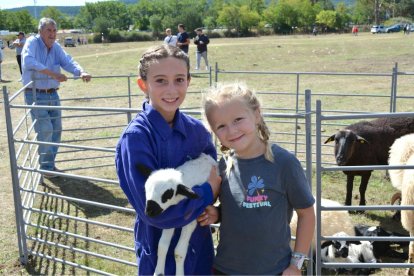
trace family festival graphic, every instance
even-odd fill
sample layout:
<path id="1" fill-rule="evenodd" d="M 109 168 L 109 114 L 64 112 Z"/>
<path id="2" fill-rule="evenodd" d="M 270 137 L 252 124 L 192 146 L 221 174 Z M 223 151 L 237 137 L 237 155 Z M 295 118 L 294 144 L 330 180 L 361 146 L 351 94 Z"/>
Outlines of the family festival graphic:
<path id="1" fill-rule="evenodd" d="M 268 195 L 265 194 L 264 184 L 264 180 L 259 177 L 255 176 L 251 176 L 251 181 L 248 185 L 246 199 L 242 204 L 242 207 L 247 208 L 252 208 L 271 207 L 271 203 L 268 199 Z"/>

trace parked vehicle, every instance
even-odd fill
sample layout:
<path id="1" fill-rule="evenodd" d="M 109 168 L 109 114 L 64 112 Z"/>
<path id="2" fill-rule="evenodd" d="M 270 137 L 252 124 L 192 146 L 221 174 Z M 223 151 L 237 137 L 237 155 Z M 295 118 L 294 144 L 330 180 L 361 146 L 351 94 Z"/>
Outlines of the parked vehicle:
<path id="1" fill-rule="evenodd" d="M 66 37 L 64 40 L 64 47 L 69 47 L 67 46 L 76 47 L 76 41 L 71 37 Z"/>
<path id="2" fill-rule="evenodd" d="M 386 31 L 385 27 L 382 25 L 373 25 L 371 28 L 371 32 L 372 34 L 385 33 Z"/>
<path id="3" fill-rule="evenodd" d="M 393 25 L 389 27 L 386 28 L 386 33 L 395 32 L 400 32 L 402 28 L 400 24 L 396 24 L 394 25 Z"/>

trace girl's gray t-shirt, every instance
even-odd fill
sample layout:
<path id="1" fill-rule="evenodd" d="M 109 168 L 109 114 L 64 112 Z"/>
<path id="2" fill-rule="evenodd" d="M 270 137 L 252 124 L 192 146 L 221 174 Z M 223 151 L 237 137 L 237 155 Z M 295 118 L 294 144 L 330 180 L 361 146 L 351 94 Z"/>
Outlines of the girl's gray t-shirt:
<path id="1" fill-rule="evenodd" d="M 290 240 L 291 236 L 289 224 L 292 216 L 293 209 L 303 209 L 312 206 L 315 202 L 301 164 L 293 154 L 273 143 L 272 150 L 274 157 L 274 162 L 267 161 L 263 155 L 252 159 L 240 159 L 233 157 L 233 165 L 229 177 L 226 176 L 226 162 L 222 159 L 219 166 L 222 178 L 220 197 L 222 217 L 220 229 L 220 239 L 214 264 L 215 269 L 227 274 L 274 274 L 279 274 L 289 265 L 291 256 Z"/>

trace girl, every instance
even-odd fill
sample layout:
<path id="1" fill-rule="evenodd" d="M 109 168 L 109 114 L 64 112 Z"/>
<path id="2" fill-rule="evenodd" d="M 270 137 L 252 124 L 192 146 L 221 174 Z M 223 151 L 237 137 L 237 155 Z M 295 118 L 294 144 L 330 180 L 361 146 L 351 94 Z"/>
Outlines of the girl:
<path id="1" fill-rule="evenodd" d="M 235 83 L 220 86 L 206 95 L 204 106 L 205 115 L 212 130 L 222 144 L 223 157 L 218 166 L 223 180 L 220 193 L 221 213 L 220 240 L 214 265 L 215 275 L 232 274 L 289 275 L 300 274 L 300 269 L 307 256 L 314 230 L 315 220 L 313 205 L 314 199 L 299 161 L 290 153 L 276 144 L 269 144 L 269 131 L 261 114 L 260 104 L 255 94 L 243 85 Z M 292 254 L 290 246 L 290 232 L 289 223 L 294 208 L 298 214 L 299 220 L 295 248 Z M 211 206 L 198 220 L 204 225 L 216 222 L 219 210 Z"/>
<path id="2" fill-rule="evenodd" d="M 221 180 L 213 168 L 208 182 L 193 188 L 200 198 L 182 201 L 178 204 L 169 208 L 157 217 L 152 218 L 145 216 L 145 176 L 138 171 L 137 166 L 142 164 L 152 170 L 170 167 L 175 168 L 190 159 L 196 158 L 203 152 L 216 158 L 215 148 L 212 142 L 211 136 L 200 121 L 180 112 L 179 107 L 184 100 L 190 81 L 188 56 L 177 47 L 166 45 L 161 45 L 145 52 L 139 62 L 139 72 L 138 85 L 145 94 L 147 99 L 143 104 L 142 110 L 130 123 L 124 131 L 116 148 L 116 166 L 120 185 L 137 214 L 134 231 L 136 251 L 140 275 L 153 275 L 157 260 L 157 248 L 162 229 L 169 228 L 179 228 L 187 224 L 201 214 L 206 206 L 213 203 L 218 194 Z M 197 226 L 191 238 L 185 262 L 185 274 L 211 274 L 211 270 L 214 253 L 212 239 L 209 227 Z M 175 275 L 174 249 L 177 243 L 180 231 L 175 231 L 167 256 L 165 275 Z"/>

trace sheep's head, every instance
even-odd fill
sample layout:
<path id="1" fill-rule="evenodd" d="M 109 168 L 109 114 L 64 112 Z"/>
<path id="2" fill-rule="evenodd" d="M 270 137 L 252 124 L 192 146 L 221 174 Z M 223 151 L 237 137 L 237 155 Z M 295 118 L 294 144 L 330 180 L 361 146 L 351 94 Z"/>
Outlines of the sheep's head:
<path id="1" fill-rule="evenodd" d="M 175 169 L 161 169 L 150 174 L 145 184 L 146 196 L 146 207 L 145 212 L 147 216 L 154 217 L 160 214 L 170 206 L 179 203 L 184 197 L 193 198 L 191 199 L 198 198 L 198 195 L 189 188 L 183 185 L 181 172 Z"/>
<path id="2" fill-rule="evenodd" d="M 331 246 L 329 253 L 332 257 L 339 258 L 347 258 L 349 253 L 349 246 L 350 242 L 345 240 L 330 240 L 323 243 L 322 242 L 321 248 L 325 248 L 326 247 Z M 334 236 L 340 237 L 344 237 L 348 236 L 345 232 L 340 232 L 333 235 Z"/>
<path id="3" fill-rule="evenodd" d="M 325 144 L 330 142 L 335 141 L 335 146 L 334 151 L 336 162 L 339 166 L 347 165 L 348 160 L 351 158 L 355 150 L 357 144 L 369 143 L 364 138 L 358 135 L 351 130 L 347 129 L 339 131 L 335 134 L 329 137 L 325 142 Z"/>

